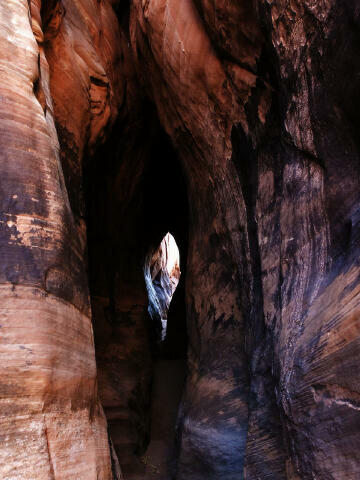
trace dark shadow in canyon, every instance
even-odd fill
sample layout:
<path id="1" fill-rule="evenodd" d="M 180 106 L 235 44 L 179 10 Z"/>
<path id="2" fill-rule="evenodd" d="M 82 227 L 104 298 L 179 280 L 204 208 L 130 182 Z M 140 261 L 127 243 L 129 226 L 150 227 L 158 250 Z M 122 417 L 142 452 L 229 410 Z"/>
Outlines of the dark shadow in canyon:
<path id="1" fill-rule="evenodd" d="M 89 275 L 100 399 L 108 422 L 109 432 L 126 480 L 153 478 L 170 479 L 175 453 L 173 444 L 177 411 L 185 379 L 187 340 L 185 297 L 185 284 L 188 241 L 188 203 L 185 183 L 180 164 L 168 137 L 161 128 L 153 106 L 146 102 L 141 120 L 124 125 L 119 122 L 109 140 L 84 167 L 88 237 Z M 176 238 L 181 260 L 181 279 L 170 306 L 166 338 L 160 344 L 158 324 L 148 314 L 148 296 L 144 279 L 143 267 L 149 251 L 154 251 L 168 231 Z"/>

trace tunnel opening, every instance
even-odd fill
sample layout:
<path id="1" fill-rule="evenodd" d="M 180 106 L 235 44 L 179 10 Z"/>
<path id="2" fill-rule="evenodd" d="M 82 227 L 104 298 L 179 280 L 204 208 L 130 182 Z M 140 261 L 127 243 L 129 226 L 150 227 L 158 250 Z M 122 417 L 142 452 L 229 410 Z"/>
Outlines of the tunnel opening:
<path id="1" fill-rule="evenodd" d="M 157 334 L 159 343 L 166 341 L 167 327 L 167 321 L 168 313 L 172 298 L 179 283 L 181 274 L 180 267 L 180 253 L 174 237 L 168 232 L 164 237 L 156 250 L 150 250 L 146 258 L 144 266 L 144 277 L 149 300 L 148 307 L 148 312 L 154 324 L 154 328 Z"/>
<path id="2" fill-rule="evenodd" d="M 151 249 L 146 257 L 144 267 L 144 276 L 149 299 L 148 312 L 152 323 L 153 337 L 156 343 L 154 358 L 153 379 L 151 398 L 151 417 L 150 440 L 149 445 L 142 459 L 146 467 L 146 475 L 150 478 L 154 475 L 162 480 L 172 479 L 175 468 L 175 435 L 177 416 L 186 374 L 186 357 L 183 352 L 179 352 L 176 332 L 181 328 L 181 324 L 174 315 L 174 309 L 170 310 L 172 300 L 181 281 L 180 254 L 175 238 L 168 232 L 156 249 Z"/>
<path id="3" fill-rule="evenodd" d="M 185 286 L 188 240 L 188 209 L 187 190 L 181 166 L 170 140 L 161 127 L 154 108 L 150 103 L 143 106 L 141 121 L 117 125 L 112 136 L 84 168 L 87 221 L 90 291 L 97 366 L 99 395 L 107 419 L 109 434 L 121 467 L 125 480 L 150 479 L 156 472 L 156 478 L 170 480 L 176 455 L 174 446 L 176 419 L 185 379 L 187 346 Z M 181 258 L 181 279 L 176 289 L 169 284 L 172 299 L 166 314 L 166 329 L 149 314 L 149 297 L 144 270 L 149 269 L 152 283 L 161 288 L 161 279 L 151 262 L 170 238 L 176 238 L 177 258 Z M 180 277 L 179 264 L 172 273 Z"/>

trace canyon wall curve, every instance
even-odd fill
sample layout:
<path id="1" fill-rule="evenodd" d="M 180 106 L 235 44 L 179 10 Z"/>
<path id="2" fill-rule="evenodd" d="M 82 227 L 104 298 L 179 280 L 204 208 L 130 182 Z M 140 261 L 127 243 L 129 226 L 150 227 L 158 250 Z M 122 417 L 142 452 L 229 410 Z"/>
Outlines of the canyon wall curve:
<path id="1" fill-rule="evenodd" d="M 360 123 L 360 6 L 356 0 L 7 0 L 0 3 L 0 451 L 0 478 L 4 480 L 134 480 L 157 478 L 161 480 L 354 480 L 360 477 L 360 321 L 359 209 L 360 175 L 359 146 Z M 148 253 L 155 250 L 168 231 L 175 237 L 180 251 L 182 277 L 168 311 L 168 330 L 163 343 L 149 309 L 143 269 Z M 169 404 L 165 463 L 157 466 L 151 459 L 161 402 Z"/>

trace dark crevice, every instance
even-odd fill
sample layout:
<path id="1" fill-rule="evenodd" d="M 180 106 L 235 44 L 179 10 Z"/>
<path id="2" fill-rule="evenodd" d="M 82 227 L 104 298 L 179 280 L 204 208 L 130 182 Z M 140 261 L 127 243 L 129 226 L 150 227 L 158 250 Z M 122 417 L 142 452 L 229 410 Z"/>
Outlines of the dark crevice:
<path id="1" fill-rule="evenodd" d="M 174 456 L 173 443 L 176 415 L 184 380 L 187 345 L 185 306 L 185 285 L 188 232 L 188 202 L 183 174 L 170 140 L 160 126 L 154 107 L 149 102 L 143 105 L 143 120 L 127 127 L 118 122 L 111 137 L 91 161 L 85 159 L 84 170 L 89 259 L 90 285 L 100 397 L 108 420 L 109 431 L 126 480 L 141 478 L 154 466 L 162 470 L 171 468 Z M 168 333 L 164 342 L 159 342 L 155 321 L 148 315 L 148 302 L 143 273 L 143 265 L 149 250 L 154 250 L 168 231 L 175 236 L 180 252 L 182 277 L 168 313 Z M 161 442 L 152 443 L 152 431 L 156 435 L 160 428 L 168 431 Z"/>

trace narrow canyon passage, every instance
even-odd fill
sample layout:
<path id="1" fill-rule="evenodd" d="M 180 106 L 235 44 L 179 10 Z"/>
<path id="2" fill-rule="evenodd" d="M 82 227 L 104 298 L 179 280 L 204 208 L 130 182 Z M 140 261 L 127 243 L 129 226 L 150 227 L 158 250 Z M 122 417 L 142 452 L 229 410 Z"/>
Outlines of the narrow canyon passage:
<path id="1" fill-rule="evenodd" d="M 147 105 L 148 115 L 143 127 L 133 129 L 134 141 L 130 155 L 118 142 L 119 133 L 115 132 L 109 143 L 105 144 L 85 173 L 91 295 L 100 398 L 108 421 L 109 433 L 118 457 L 122 459 L 121 467 L 125 479 L 134 480 L 162 475 L 165 480 L 172 478 L 175 470 L 175 434 L 177 415 L 185 381 L 187 346 L 185 291 L 188 233 L 188 202 L 183 174 L 175 152 L 167 136 L 160 127 L 152 105 Z M 130 162 L 136 167 L 119 168 L 124 161 Z M 176 240 L 168 233 L 168 229 L 176 235 Z M 140 160 L 134 165 L 136 155 Z M 122 190 L 126 183 L 128 190 Z"/>
<path id="2" fill-rule="evenodd" d="M 151 439 L 148 447 L 144 455 L 143 460 L 146 466 L 145 475 L 140 476 L 135 480 L 140 480 L 140 478 L 164 480 L 169 480 L 174 477 L 176 465 L 175 438 L 175 431 L 179 408 L 185 382 L 186 368 L 186 359 L 165 359 L 159 358 L 154 365 L 154 379 L 152 397 L 151 420 Z"/>
<path id="3" fill-rule="evenodd" d="M 148 286 L 149 304 L 149 311 L 153 321 L 160 317 L 162 331 L 158 332 L 157 350 L 154 365 L 154 373 L 151 398 L 151 416 L 150 439 L 149 445 L 142 459 L 146 467 L 143 475 L 136 478 L 156 478 L 160 480 L 169 480 L 174 477 L 176 470 L 176 456 L 175 437 L 177 420 L 181 398 L 185 384 L 187 344 L 186 333 L 186 322 L 184 289 L 182 285 L 185 281 L 181 268 L 179 252 L 175 239 L 168 233 L 164 238 L 160 246 L 148 261 L 150 276 L 144 278 L 153 285 Z M 174 294 L 176 298 L 172 305 Z"/>
<path id="4" fill-rule="evenodd" d="M 360 171 L 360 6 L 358 0 L 0 0 L 0 480 L 358 480 L 360 476 Z M 176 241 L 180 258 L 168 268 L 172 238 Z"/>

